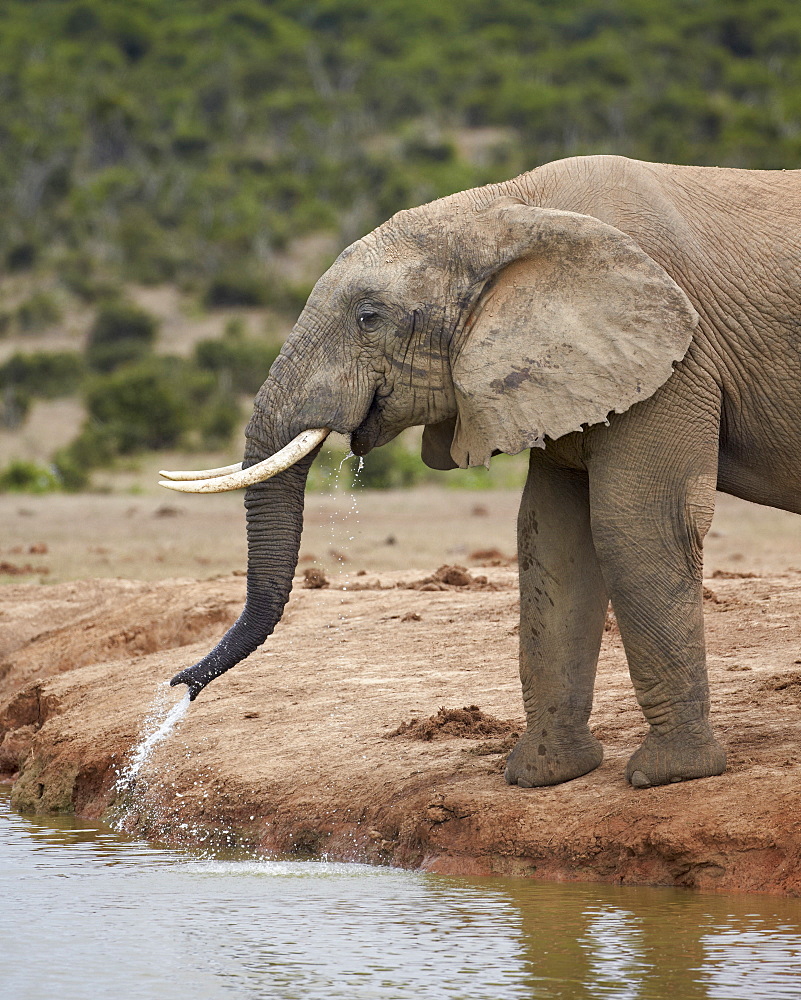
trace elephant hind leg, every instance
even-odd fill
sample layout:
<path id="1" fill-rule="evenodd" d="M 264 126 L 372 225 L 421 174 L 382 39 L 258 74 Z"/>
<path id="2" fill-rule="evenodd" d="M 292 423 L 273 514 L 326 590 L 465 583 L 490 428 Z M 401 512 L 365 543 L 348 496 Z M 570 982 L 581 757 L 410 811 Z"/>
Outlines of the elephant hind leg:
<path id="1" fill-rule="evenodd" d="M 542 450 L 533 450 L 518 520 L 518 546 L 520 577 L 520 672 L 528 728 L 508 759 L 505 776 L 508 783 L 528 787 L 554 785 L 585 774 L 600 765 L 603 754 L 600 743 L 590 733 L 588 721 L 592 705 L 594 682 L 608 599 L 592 540 L 587 473 L 559 466 Z"/>

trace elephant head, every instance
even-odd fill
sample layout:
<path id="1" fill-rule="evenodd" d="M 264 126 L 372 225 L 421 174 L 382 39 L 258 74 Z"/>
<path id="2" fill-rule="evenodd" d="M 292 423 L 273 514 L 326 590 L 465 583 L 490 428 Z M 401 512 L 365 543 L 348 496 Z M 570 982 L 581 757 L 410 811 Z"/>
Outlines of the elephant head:
<path id="1" fill-rule="evenodd" d="M 491 188 L 468 192 L 400 213 L 344 251 L 318 282 L 256 398 L 242 466 L 199 473 L 166 473 L 171 488 L 195 492 L 246 486 L 249 558 L 246 608 L 212 653 L 174 677 L 172 684 L 187 683 L 193 698 L 208 682 L 249 654 L 271 634 L 288 599 L 300 541 L 304 486 L 309 465 L 327 431 L 349 435 L 353 451 L 361 456 L 413 425 L 425 425 L 422 453 L 427 465 L 440 469 L 488 464 L 493 453 L 515 453 L 607 419 L 653 394 L 668 378 L 688 347 L 698 317 L 685 295 L 665 271 L 626 234 L 589 216 L 532 206 Z"/>

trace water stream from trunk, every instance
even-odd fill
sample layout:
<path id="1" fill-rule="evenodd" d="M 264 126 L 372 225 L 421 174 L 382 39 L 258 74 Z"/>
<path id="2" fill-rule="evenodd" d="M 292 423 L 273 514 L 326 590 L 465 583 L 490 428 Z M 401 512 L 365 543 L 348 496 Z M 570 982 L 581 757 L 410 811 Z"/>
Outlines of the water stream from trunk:
<path id="1" fill-rule="evenodd" d="M 144 734 L 130 755 L 130 759 L 121 772 L 116 783 L 117 791 L 124 792 L 131 790 L 134 786 L 137 775 L 148 760 L 156 744 L 167 738 L 186 714 L 191 703 L 189 689 L 185 688 L 185 695 L 179 700 L 167 708 L 170 689 L 168 681 L 160 685 L 152 707 L 144 723 Z"/>

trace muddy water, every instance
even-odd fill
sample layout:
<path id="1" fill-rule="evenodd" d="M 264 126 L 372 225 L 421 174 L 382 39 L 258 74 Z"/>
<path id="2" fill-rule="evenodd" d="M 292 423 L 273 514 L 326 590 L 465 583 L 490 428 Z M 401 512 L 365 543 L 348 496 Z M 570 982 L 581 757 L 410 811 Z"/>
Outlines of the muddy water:
<path id="1" fill-rule="evenodd" d="M 463 998 L 471 1000 L 563 1000 L 609 998 L 620 1000 L 733 1000 L 801 997 L 801 901 L 764 897 L 703 896 L 680 891 L 580 885 L 546 885 L 520 880 L 452 878 L 355 865 L 200 857 L 133 842 L 109 830 L 66 819 L 32 820 L 10 812 L 7 791 L 0 796 L 0 997 L 28 1000 L 68 997 L 215 1000 L 229 997 L 286 1000 L 386 1000 Z"/>

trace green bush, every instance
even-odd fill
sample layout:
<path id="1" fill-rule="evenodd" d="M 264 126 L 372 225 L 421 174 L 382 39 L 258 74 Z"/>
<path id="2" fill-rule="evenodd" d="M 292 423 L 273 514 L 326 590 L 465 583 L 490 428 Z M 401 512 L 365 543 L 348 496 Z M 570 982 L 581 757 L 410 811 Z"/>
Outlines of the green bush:
<path id="1" fill-rule="evenodd" d="M 207 448 L 219 448 L 228 444 L 241 419 L 240 407 L 235 399 L 227 391 L 218 391 L 199 409 L 197 430 L 200 436 L 200 444 Z"/>
<path id="2" fill-rule="evenodd" d="M 190 426 L 191 402 L 187 387 L 181 376 L 181 363 L 169 364 L 178 360 L 152 357 L 135 364 L 126 365 L 103 377 L 96 377 L 87 385 L 86 404 L 90 420 L 111 438 L 115 453 L 126 454 L 143 449 L 160 449 L 175 446 Z"/>
<path id="3" fill-rule="evenodd" d="M 266 293 L 236 279 L 303 234 L 334 229 L 344 245 L 395 211 L 473 184 L 499 180 L 549 159 L 604 151 L 651 160 L 792 169 L 801 163 L 798 86 L 801 75 L 801 16 L 792 0 L 683 0 L 665 9 L 644 0 L 549 2 L 454 0 L 393 2 L 369 0 L 231 0 L 227 3 L 99 0 L 63 0 L 46 4 L 15 0 L 4 5 L 0 55 L 6 99 L 0 107 L 0 132 L 4 137 L 0 192 L 3 202 L 0 260 L 17 270 L 45 264 L 68 249 L 122 278 L 157 282 L 174 270 L 176 281 L 207 287 L 210 305 L 260 305 Z M 509 152 L 490 154 L 493 133 L 504 133 Z M 77 294 L 95 294 L 76 274 Z"/>
<path id="4" fill-rule="evenodd" d="M 213 374 L 199 370 L 193 363 L 179 358 L 152 355 L 136 363 L 123 366 L 108 374 L 96 374 L 85 385 L 85 401 L 88 417 L 80 433 L 68 446 L 58 451 L 54 458 L 55 469 L 66 489 L 83 489 L 88 483 L 88 476 L 92 469 L 113 464 L 118 457 L 143 451 L 177 447 L 221 447 L 227 444 L 240 421 L 240 410 L 236 399 L 231 392 L 222 388 Z"/>
<path id="5" fill-rule="evenodd" d="M 16 314 L 17 325 L 22 333 L 37 333 L 59 322 L 62 316 L 61 310 L 56 300 L 49 292 L 39 291 L 34 293 L 17 307 Z"/>
<path id="6" fill-rule="evenodd" d="M 0 366 L 0 388 L 16 388 L 31 396 L 42 398 L 55 398 L 72 395 L 78 390 L 85 373 L 85 364 L 81 355 L 74 351 L 57 352 L 16 353 Z"/>
<path id="7" fill-rule="evenodd" d="M 36 245 L 30 241 L 23 241 L 12 246 L 8 251 L 6 255 L 6 267 L 10 272 L 30 270 L 36 262 L 38 254 Z"/>
<path id="8" fill-rule="evenodd" d="M 204 305 L 209 308 L 258 307 L 266 305 L 269 299 L 268 292 L 264 279 L 245 272 L 231 270 L 225 273 L 220 274 L 211 280 L 203 296 Z"/>
<path id="9" fill-rule="evenodd" d="M 15 459 L 0 471 L 0 492 L 47 493 L 61 488 L 59 480 L 52 470 L 27 460 Z"/>
<path id="10" fill-rule="evenodd" d="M 86 351 L 86 360 L 89 367 L 98 372 L 109 373 L 123 365 L 143 359 L 152 350 L 159 324 L 157 319 L 134 304 L 124 301 L 111 301 L 101 306 L 89 334 Z"/>
<path id="11" fill-rule="evenodd" d="M 197 342 L 194 352 L 194 359 L 199 369 L 216 374 L 222 381 L 227 381 L 234 392 L 255 394 L 263 382 L 280 349 L 281 345 L 245 336 L 236 320 L 228 324 L 224 338 Z"/>
<path id="12" fill-rule="evenodd" d="M 92 256 L 87 252 L 77 251 L 63 254 L 56 262 L 56 270 L 60 281 L 66 288 L 84 302 L 93 304 L 104 300 L 110 302 L 119 299 L 121 295 L 121 286 L 110 278 L 98 275 Z"/>

